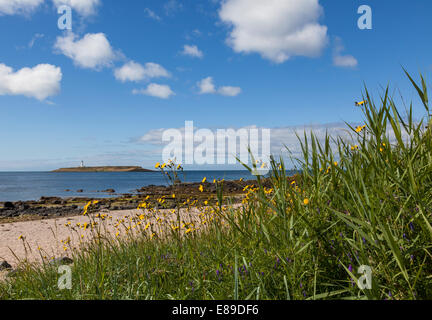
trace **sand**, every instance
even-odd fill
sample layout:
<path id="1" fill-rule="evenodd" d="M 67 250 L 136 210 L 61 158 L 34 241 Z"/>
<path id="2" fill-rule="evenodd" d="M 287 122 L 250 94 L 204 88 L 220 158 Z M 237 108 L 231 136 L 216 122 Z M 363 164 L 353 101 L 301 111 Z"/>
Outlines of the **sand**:
<path id="1" fill-rule="evenodd" d="M 124 210 L 122 211 L 104 211 L 85 216 L 64 217 L 52 219 L 0 224 L 0 261 L 5 260 L 15 268 L 23 260 L 33 263 L 71 255 L 71 251 L 78 248 L 83 244 L 94 239 L 95 230 L 99 230 L 101 234 L 111 236 L 115 238 L 133 234 L 138 232 L 150 234 L 157 233 L 163 226 L 171 228 L 177 220 L 177 214 L 172 210 L 160 210 L 153 212 L 138 210 Z M 209 210 L 193 208 L 180 210 L 182 222 L 183 232 L 188 231 L 189 227 L 193 232 L 199 224 L 205 224 L 209 219 Z M 92 220 L 97 222 L 92 231 L 91 225 Z M 192 222 L 194 226 L 188 226 Z"/>

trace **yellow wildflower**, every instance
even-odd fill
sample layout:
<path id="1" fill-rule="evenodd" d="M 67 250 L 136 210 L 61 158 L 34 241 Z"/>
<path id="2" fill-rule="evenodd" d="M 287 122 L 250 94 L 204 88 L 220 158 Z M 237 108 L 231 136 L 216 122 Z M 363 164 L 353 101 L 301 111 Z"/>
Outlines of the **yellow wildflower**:
<path id="1" fill-rule="evenodd" d="M 362 132 L 365 127 L 366 129 L 366 125 L 362 126 L 358 126 L 355 131 L 358 133 Z"/>

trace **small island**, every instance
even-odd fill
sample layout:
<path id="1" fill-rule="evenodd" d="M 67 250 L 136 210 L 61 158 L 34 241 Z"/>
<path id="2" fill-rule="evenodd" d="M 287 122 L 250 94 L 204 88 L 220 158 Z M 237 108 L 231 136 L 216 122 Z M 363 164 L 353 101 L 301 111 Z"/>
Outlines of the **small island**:
<path id="1" fill-rule="evenodd" d="M 82 167 L 62 168 L 55 170 L 51 171 L 53 172 L 154 172 L 153 170 L 145 169 L 139 166 L 106 166 L 88 167 L 80 166 Z"/>

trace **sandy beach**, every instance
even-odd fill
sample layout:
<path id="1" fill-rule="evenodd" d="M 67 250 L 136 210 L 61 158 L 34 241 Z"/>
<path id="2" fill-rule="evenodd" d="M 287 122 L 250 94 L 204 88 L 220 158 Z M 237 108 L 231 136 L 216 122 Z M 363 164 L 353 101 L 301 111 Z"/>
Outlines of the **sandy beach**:
<path id="1" fill-rule="evenodd" d="M 30 221 L 6 223 L 0 224 L 0 261 L 7 261 L 14 269 L 21 261 L 26 260 L 32 263 L 52 260 L 54 258 L 69 256 L 71 251 L 92 240 L 98 232 L 103 236 L 121 237 L 127 235 L 133 235 L 140 232 L 145 232 L 150 235 L 161 231 L 176 224 L 178 214 L 173 210 L 165 209 L 161 210 L 128 210 L 112 211 L 104 210 L 90 215 L 85 215 Z M 202 209 L 192 208 L 190 209 L 181 209 L 180 213 L 183 229 L 190 224 L 195 226 L 206 221 L 204 216 L 209 212 L 208 208 Z"/>

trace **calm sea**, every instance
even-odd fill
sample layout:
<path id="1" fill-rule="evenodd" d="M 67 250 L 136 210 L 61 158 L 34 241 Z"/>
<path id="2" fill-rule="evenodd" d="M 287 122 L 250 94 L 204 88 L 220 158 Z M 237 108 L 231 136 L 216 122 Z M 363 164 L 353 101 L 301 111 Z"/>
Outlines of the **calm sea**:
<path id="1" fill-rule="evenodd" d="M 166 178 L 159 172 L 151 172 L 113 173 L 109 172 L 99 173 L 64 173 L 42 172 L 0 172 L 0 201 L 15 201 L 38 200 L 43 196 L 72 197 L 93 197 L 98 198 L 109 197 L 110 195 L 104 193 L 96 192 L 108 189 L 113 189 L 118 193 L 133 193 L 138 189 L 144 186 L 153 185 L 167 185 Z M 248 180 L 256 179 L 247 171 L 185 171 L 184 182 L 199 182 L 206 176 L 209 182 L 214 179 L 237 180 L 241 178 Z M 84 189 L 84 193 L 76 193 L 80 189 Z M 64 191 L 68 189 L 72 192 Z"/>

